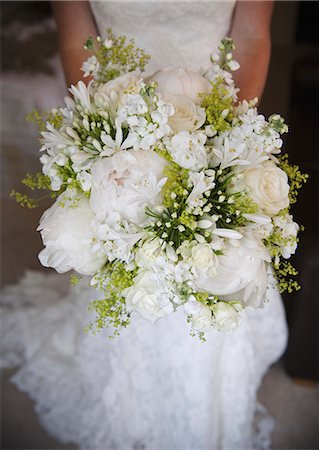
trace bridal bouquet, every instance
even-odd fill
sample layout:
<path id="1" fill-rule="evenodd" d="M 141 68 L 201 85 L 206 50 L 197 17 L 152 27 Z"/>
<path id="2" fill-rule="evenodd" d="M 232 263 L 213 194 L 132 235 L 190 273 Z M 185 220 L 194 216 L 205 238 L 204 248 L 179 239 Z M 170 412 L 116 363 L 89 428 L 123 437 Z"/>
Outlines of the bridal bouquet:
<path id="1" fill-rule="evenodd" d="M 267 119 L 256 110 L 256 101 L 239 101 L 231 72 L 239 67 L 232 57 L 233 44 L 230 39 L 223 39 L 218 53 L 212 56 L 210 69 L 200 72 L 171 68 L 161 70 L 148 77 L 141 76 L 149 56 L 123 38 L 116 38 L 109 29 L 106 41 L 88 39 L 86 46 L 93 54 L 83 65 L 83 72 L 92 79 L 86 86 L 82 81 L 69 89 L 72 97 L 65 99 L 65 106 L 51 111 L 42 135 L 41 160 L 43 174 L 28 177 L 23 181 L 30 186 L 50 189 L 56 201 L 42 216 L 39 227 L 45 248 L 39 255 L 40 263 L 61 273 L 73 270 L 79 274 L 91 276 L 91 285 L 104 293 L 90 305 L 96 312 L 96 321 L 88 326 L 98 330 L 111 325 L 115 333 L 129 323 L 132 312 L 137 312 L 152 322 L 173 313 L 178 308 L 183 308 L 192 331 L 201 337 L 212 328 L 229 331 L 239 325 L 241 309 L 249 307 L 261 308 L 267 300 L 267 285 L 276 283 L 274 273 L 280 290 L 298 288 L 295 269 L 286 260 L 296 250 L 298 227 L 289 211 L 290 206 L 296 199 L 296 193 L 306 177 L 280 153 L 282 144 L 281 134 L 288 130 L 282 118 L 276 114 Z M 34 207 L 34 201 L 23 195 L 14 193 L 19 201 Z"/>

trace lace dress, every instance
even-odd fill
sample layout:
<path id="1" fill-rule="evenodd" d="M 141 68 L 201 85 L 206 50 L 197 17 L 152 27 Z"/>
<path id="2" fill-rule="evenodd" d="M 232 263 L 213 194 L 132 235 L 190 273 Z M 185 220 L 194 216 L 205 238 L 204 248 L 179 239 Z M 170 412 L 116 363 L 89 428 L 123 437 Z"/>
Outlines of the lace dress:
<path id="1" fill-rule="evenodd" d="M 7 367 L 20 366 L 11 380 L 32 398 L 41 423 L 49 434 L 64 443 L 74 443 L 84 450 L 220 450 L 270 448 L 271 420 L 253 421 L 256 413 L 264 412 L 261 406 L 257 406 L 256 393 L 265 372 L 281 355 L 286 345 L 286 324 L 280 296 L 271 286 L 267 291 L 268 304 L 262 310 L 246 309 L 242 326 L 233 332 L 221 333 L 213 330 L 208 335 L 205 344 L 190 336 L 183 311 L 152 324 L 135 315 L 131 325 L 114 340 L 107 339 L 107 331 L 95 336 L 84 332 L 83 327 L 91 320 L 86 305 L 97 296 L 88 286 L 88 280 L 83 279 L 78 286 L 69 287 L 69 276 L 28 272 L 19 284 L 6 288 L 2 294 L 2 366 Z M 118 2 L 92 2 L 92 8 L 100 30 L 111 25 L 115 34 L 125 34 L 136 39 L 136 43 L 154 56 L 150 71 L 168 65 L 196 67 L 207 64 L 210 52 L 228 30 L 234 6 L 234 2 L 156 2 L 126 3 Z"/>

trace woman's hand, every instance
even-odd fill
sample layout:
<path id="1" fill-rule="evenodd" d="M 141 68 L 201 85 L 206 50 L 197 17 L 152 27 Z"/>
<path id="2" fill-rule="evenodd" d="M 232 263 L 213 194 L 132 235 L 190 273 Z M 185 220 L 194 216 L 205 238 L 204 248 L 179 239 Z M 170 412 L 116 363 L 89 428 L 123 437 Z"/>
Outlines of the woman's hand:
<path id="1" fill-rule="evenodd" d="M 234 59 L 238 61 L 241 67 L 234 75 L 235 83 L 240 89 L 239 98 L 250 100 L 256 97 L 261 98 L 267 77 L 271 48 L 270 25 L 274 2 L 270 0 L 266 1 L 249 1 L 239 0 L 236 5 L 233 22 L 230 35 L 234 42 L 236 49 L 234 52 Z"/>
<path id="2" fill-rule="evenodd" d="M 92 15 L 90 6 L 88 1 L 52 1 L 52 5 L 58 29 L 59 39 L 59 48 L 65 75 L 66 81 L 68 86 L 76 83 L 83 78 L 83 73 L 81 70 L 82 63 L 90 56 L 89 52 L 83 48 L 84 43 L 86 42 L 89 36 L 96 37 L 97 33 L 97 29 Z M 86 82 L 89 80 L 86 78 Z"/>

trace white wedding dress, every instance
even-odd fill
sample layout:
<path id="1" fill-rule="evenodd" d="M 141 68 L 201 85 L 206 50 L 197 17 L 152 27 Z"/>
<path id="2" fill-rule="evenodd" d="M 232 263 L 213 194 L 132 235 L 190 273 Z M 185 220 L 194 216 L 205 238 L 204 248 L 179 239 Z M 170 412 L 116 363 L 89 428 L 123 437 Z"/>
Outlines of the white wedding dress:
<path id="1" fill-rule="evenodd" d="M 270 442 L 271 420 L 254 420 L 257 404 L 256 393 L 265 372 L 281 355 L 285 347 L 287 335 L 285 318 L 280 295 L 270 287 L 267 292 L 268 302 L 262 310 L 246 309 L 242 326 L 233 332 L 223 333 L 215 331 L 209 332 L 205 343 L 189 335 L 189 328 L 183 311 L 152 324 L 137 316 L 133 317 L 132 324 L 115 339 L 107 339 L 106 332 L 95 336 L 84 332 L 83 327 L 91 320 L 86 305 L 97 295 L 88 286 L 88 280 L 83 279 L 78 286 L 68 287 L 68 276 L 28 272 L 19 284 L 6 288 L 2 294 L 2 363 L 4 367 L 20 366 L 11 380 L 32 398 L 41 423 L 48 433 L 64 443 L 75 443 L 83 450 L 231 450 L 269 448 Z M 138 3 L 111 2 L 92 2 L 92 8 L 100 31 L 111 25 L 114 32 L 135 38 L 137 44 L 152 55 L 151 71 L 168 65 L 198 68 L 209 64 L 209 56 L 229 29 L 235 2 L 167 2 L 146 1 Z"/>

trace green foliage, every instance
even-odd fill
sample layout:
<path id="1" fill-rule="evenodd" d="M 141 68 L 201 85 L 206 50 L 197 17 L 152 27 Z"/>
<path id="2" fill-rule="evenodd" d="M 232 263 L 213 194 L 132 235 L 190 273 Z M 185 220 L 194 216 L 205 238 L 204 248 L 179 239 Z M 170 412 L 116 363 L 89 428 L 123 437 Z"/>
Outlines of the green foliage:
<path id="1" fill-rule="evenodd" d="M 73 274 L 72 276 L 71 274 L 70 281 L 71 285 L 77 285 L 80 281 L 82 278 L 83 277 L 79 276 Z"/>
<path id="2" fill-rule="evenodd" d="M 27 194 L 23 194 L 14 190 L 12 190 L 10 194 L 10 197 L 14 197 L 18 204 L 23 207 L 27 207 L 29 209 L 33 209 L 39 206 L 38 201 L 37 199 L 29 197 Z"/>
<path id="3" fill-rule="evenodd" d="M 61 113 L 57 110 L 53 110 L 49 112 L 45 111 L 41 112 L 35 109 L 33 111 L 28 114 L 27 113 L 26 120 L 35 124 L 38 128 L 40 132 L 45 131 L 47 122 L 48 122 L 53 125 L 56 129 L 60 129 L 62 125 L 63 117 Z"/>
<path id="4" fill-rule="evenodd" d="M 23 184 L 28 187 L 32 190 L 37 190 L 35 189 L 42 190 L 50 190 L 51 188 L 51 182 L 49 177 L 40 172 L 33 174 L 27 173 L 25 178 L 22 181 Z"/>
<path id="5" fill-rule="evenodd" d="M 232 109 L 233 100 L 224 84 L 224 82 L 220 77 L 216 82 L 212 83 L 210 93 L 202 98 L 201 106 L 205 108 L 207 119 L 207 123 L 211 125 L 218 133 L 222 132 L 230 128 L 230 124 L 233 118 Z"/>
<path id="6" fill-rule="evenodd" d="M 209 294 L 206 292 L 197 292 L 193 294 L 197 301 L 198 301 L 206 306 L 208 301 Z"/>
<path id="7" fill-rule="evenodd" d="M 97 38 L 96 43 L 91 36 L 83 47 L 94 53 L 100 66 L 100 69 L 97 77 L 98 82 L 104 83 L 117 77 L 123 73 L 132 72 L 138 69 L 143 72 L 150 58 L 144 51 L 136 46 L 134 39 L 127 41 L 127 37 L 123 36 L 116 37 L 109 27 L 106 31 L 106 40 L 103 41 L 100 37 Z M 105 45 L 105 41 L 111 44 L 109 45 Z"/>
<path id="8" fill-rule="evenodd" d="M 95 321 L 90 323 L 87 328 L 91 331 L 98 332 L 105 328 L 113 327 L 113 336 L 118 335 L 121 328 L 126 327 L 130 322 L 130 315 L 126 308 L 125 298 L 123 296 L 123 290 L 133 285 L 133 280 L 136 275 L 136 270 L 132 271 L 126 271 L 124 263 L 118 262 L 107 265 L 106 270 L 95 276 L 95 278 L 97 285 L 103 292 L 105 296 L 103 299 L 94 300 L 89 307 L 90 311 L 95 311 L 97 315 Z"/>
<path id="9" fill-rule="evenodd" d="M 272 114 L 268 119 L 269 126 L 274 130 L 281 134 L 289 132 L 288 131 L 288 127 L 285 123 L 285 120 L 278 114 Z"/>
<path id="10" fill-rule="evenodd" d="M 288 177 L 290 186 L 289 195 L 290 204 L 296 203 L 299 191 L 306 182 L 309 177 L 309 174 L 303 174 L 300 170 L 298 165 L 294 165 L 289 162 L 288 153 L 280 157 L 280 163 L 279 165 L 282 170 L 285 171 Z"/>
<path id="11" fill-rule="evenodd" d="M 38 198 L 32 198 L 27 194 L 23 194 L 15 190 L 11 190 L 10 197 L 14 197 L 21 207 L 26 207 L 30 209 L 35 208 L 39 206 L 39 201 L 50 197 L 55 198 L 60 195 L 61 191 L 52 191 L 42 197 Z M 36 190 L 51 190 L 51 183 L 49 177 L 39 172 L 38 173 L 32 174 L 28 173 L 24 179 L 20 182 L 26 186 L 33 191 Z"/>
<path id="12" fill-rule="evenodd" d="M 297 291 L 301 289 L 301 287 L 298 282 L 294 279 L 298 274 L 298 272 L 294 266 L 288 261 L 280 261 L 277 263 L 273 262 L 273 266 L 275 274 L 277 278 L 278 288 L 281 293 L 285 292 L 292 293 L 293 291 Z"/>
<path id="13" fill-rule="evenodd" d="M 164 167 L 163 176 L 168 178 L 165 184 L 162 189 L 163 201 L 164 206 L 168 208 L 172 207 L 182 199 L 188 196 L 188 192 L 186 188 L 188 183 L 188 178 L 189 170 L 182 168 L 177 164 L 172 162 Z"/>
<path id="14" fill-rule="evenodd" d="M 217 227 L 222 228 L 234 228 L 242 226 L 246 224 L 247 220 L 242 214 L 252 214 L 258 212 L 258 205 L 244 192 L 228 192 L 228 188 L 232 181 L 233 175 L 227 168 L 221 175 L 217 174 L 215 182 L 216 184 L 214 188 L 211 192 L 208 198 L 209 203 L 211 206 L 210 214 L 218 217 L 216 224 Z"/>
<path id="15" fill-rule="evenodd" d="M 276 230 L 266 239 L 264 239 L 264 243 L 267 248 L 272 259 L 272 265 L 277 279 L 278 287 L 281 293 L 286 291 L 289 293 L 299 290 L 300 286 L 294 278 L 298 275 L 297 271 L 290 262 L 281 259 L 282 251 L 281 247 L 292 245 L 300 240 L 298 238 L 292 235 L 286 237 L 282 236 L 282 233 L 277 231 Z"/>

